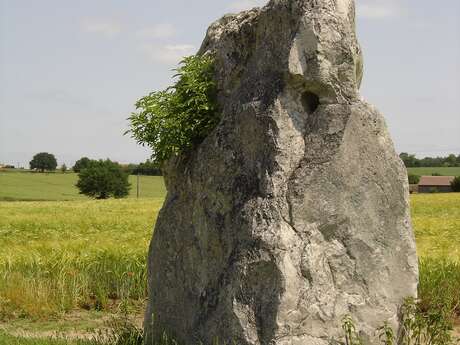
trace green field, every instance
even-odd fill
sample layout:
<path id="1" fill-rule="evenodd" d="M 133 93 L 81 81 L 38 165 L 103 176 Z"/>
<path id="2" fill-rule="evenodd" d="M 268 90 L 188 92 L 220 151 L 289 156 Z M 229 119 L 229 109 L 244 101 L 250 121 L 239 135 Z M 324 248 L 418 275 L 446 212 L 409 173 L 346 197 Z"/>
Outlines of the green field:
<path id="1" fill-rule="evenodd" d="M 90 309 L 110 309 L 124 299 L 139 301 L 145 298 L 145 256 L 155 220 L 164 198 L 129 199 L 22 202 L 0 202 L 0 276 L 7 278 L 0 281 L 0 318 L 23 317 L 44 318 L 77 308 Z M 424 258 L 446 258 L 460 262 L 460 193 L 445 194 L 417 194 L 412 196 L 412 216 L 417 242 L 419 257 Z"/>
<path id="2" fill-rule="evenodd" d="M 86 196 L 79 194 L 78 190 L 75 186 L 78 178 L 77 174 L 73 173 L 42 173 L 10 171 L 0 171 L 0 201 L 33 201 L 74 200 L 90 200 Z M 162 177 L 152 176 L 140 176 L 140 197 L 152 198 L 163 197 L 165 194 L 165 187 Z M 430 175 L 433 173 L 438 173 L 443 175 L 460 176 L 460 168 L 440 167 L 442 168 L 408 168 L 408 172 L 420 175 Z M 129 180 L 132 186 L 129 197 L 136 197 L 137 176 L 130 176 Z"/>
<path id="3" fill-rule="evenodd" d="M 80 194 L 75 185 L 78 179 L 78 175 L 74 173 L 45 173 L 0 171 L 0 201 L 40 201 L 63 200 L 88 200 L 89 198 Z M 140 197 L 154 198 L 159 197 L 163 197 L 165 193 L 163 178 L 158 176 L 139 176 Z M 136 197 L 137 176 L 131 176 L 128 177 L 131 185 L 130 197 Z"/>
<path id="4" fill-rule="evenodd" d="M 460 167 L 423 167 L 419 168 L 407 168 L 408 172 L 414 174 L 421 176 L 429 176 L 435 173 L 445 176 L 460 176 Z"/>
<path id="5" fill-rule="evenodd" d="M 79 341 L 75 340 L 75 341 L 68 340 L 52 339 L 39 339 L 19 337 L 12 336 L 4 332 L 0 331 L 0 345 L 100 345 L 94 342 L 84 341 L 83 340 Z"/>
<path id="6" fill-rule="evenodd" d="M 80 196 L 72 185 L 76 178 L 75 174 L 0 173 L 0 196 L 4 199 L 30 200 L 55 198 L 55 201 L 0 201 L 0 339 L 0 344 L 48 345 L 52 343 L 10 337 L 1 333 L 1 329 L 42 329 L 47 322 L 51 324 L 85 313 L 100 313 L 107 314 L 127 310 L 134 315 L 141 315 L 146 297 L 146 274 L 145 259 L 155 220 L 164 199 L 164 185 L 161 177 L 142 177 L 150 196 L 157 197 L 102 200 L 93 200 Z M 411 196 L 412 219 L 416 237 L 418 253 L 421 259 L 421 282 L 419 291 L 423 306 L 427 311 L 442 305 L 460 315 L 460 216 L 460 193 L 442 194 L 417 194 Z M 89 327 L 93 321 L 83 320 L 80 327 Z M 46 180 L 48 188 L 44 194 L 39 192 Z M 61 198 L 68 198 L 73 200 L 63 202 Z M 9 187 L 4 189 L 5 180 Z M 68 342 L 55 342 L 60 345 Z"/>
<path id="7" fill-rule="evenodd" d="M 77 308 L 103 310 L 115 307 L 123 300 L 142 301 L 145 297 L 145 257 L 157 213 L 163 202 L 162 198 L 140 199 L 33 202 L 0 202 L 0 277 L 0 319 L 24 317 L 39 318 L 54 316 Z"/>
<path id="8" fill-rule="evenodd" d="M 411 195 L 411 202 L 412 220 L 417 242 L 418 255 L 421 257 L 444 257 L 460 263 L 460 193 L 440 193 L 438 194 L 417 194 Z"/>

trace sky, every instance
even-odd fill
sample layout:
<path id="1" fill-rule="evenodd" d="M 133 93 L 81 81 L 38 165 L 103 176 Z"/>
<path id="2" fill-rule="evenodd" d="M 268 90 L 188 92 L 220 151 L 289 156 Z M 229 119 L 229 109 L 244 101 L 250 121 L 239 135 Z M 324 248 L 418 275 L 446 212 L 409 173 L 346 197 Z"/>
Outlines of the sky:
<path id="1" fill-rule="evenodd" d="M 72 165 L 79 157 L 108 158 L 124 163 L 145 161 L 150 155 L 149 150 L 139 146 L 128 136 L 122 135 L 128 128 L 127 118 L 134 109 L 134 102 L 151 91 L 162 89 L 171 83 L 172 70 L 183 56 L 195 53 L 199 47 L 209 24 L 226 13 L 238 11 L 266 4 L 265 0 L 78 0 L 0 0 L 0 162 L 26 167 L 34 154 L 43 151 L 55 154 L 59 164 Z M 361 93 L 365 99 L 376 106 L 384 115 L 398 152 L 409 152 L 421 157 L 460 152 L 460 0 L 357 0 L 357 29 L 365 60 L 364 77 Z"/>

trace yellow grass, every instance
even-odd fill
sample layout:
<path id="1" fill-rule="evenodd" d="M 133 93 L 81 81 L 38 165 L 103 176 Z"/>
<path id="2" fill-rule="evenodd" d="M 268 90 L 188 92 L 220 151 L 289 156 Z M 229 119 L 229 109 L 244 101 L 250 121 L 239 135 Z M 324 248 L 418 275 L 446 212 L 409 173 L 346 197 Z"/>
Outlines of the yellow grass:
<path id="1" fill-rule="evenodd" d="M 460 193 L 442 193 L 440 194 L 416 194 L 411 196 L 412 220 L 417 242 L 418 255 L 423 258 L 432 257 L 438 258 L 442 257 L 457 261 L 460 261 Z"/>
<path id="2" fill-rule="evenodd" d="M 105 309 L 116 306 L 122 300 L 141 300 L 145 298 L 145 258 L 157 213 L 163 201 L 162 197 L 155 199 L 136 199 L 93 201 L 41 202 L 0 202 L 0 300 L 0 318 L 23 317 L 41 318 L 50 316 L 79 307 L 87 309 Z"/>
<path id="3" fill-rule="evenodd" d="M 0 202 L 0 320 L 20 317 L 45 318 L 77 308 L 105 310 L 117 307 L 121 301 L 133 304 L 139 303 L 146 298 L 145 282 L 146 278 L 145 259 L 156 217 L 164 198 L 141 199 L 32 202 Z M 456 260 L 460 259 L 460 194 L 421 194 L 412 196 L 412 215 L 419 255 L 424 258 L 436 258 L 445 257 Z"/>

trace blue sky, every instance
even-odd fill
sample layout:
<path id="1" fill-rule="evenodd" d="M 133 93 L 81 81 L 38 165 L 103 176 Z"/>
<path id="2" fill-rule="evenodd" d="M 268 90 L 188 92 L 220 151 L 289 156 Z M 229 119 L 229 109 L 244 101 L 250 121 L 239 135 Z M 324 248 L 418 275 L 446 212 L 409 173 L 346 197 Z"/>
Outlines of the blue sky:
<path id="1" fill-rule="evenodd" d="M 150 91 L 163 88 L 171 82 L 172 70 L 181 56 L 193 54 L 200 45 L 208 25 L 223 14 L 265 4 L 264 0 L 171 0 L 167 1 L 143 0 L 39 0 L 0 0 L 0 163 L 27 165 L 33 154 L 43 151 L 54 153 L 60 163 L 69 165 L 82 156 L 94 158 L 109 158 L 123 162 L 139 162 L 149 157 L 149 151 L 136 145 L 132 139 L 122 135 L 128 125 L 126 119 L 134 108 L 134 102 Z M 383 111 L 398 151 L 414 152 L 420 156 L 460 152 L 460 2 L 456 0 L 357 0 L 358 14 L 358 32 L 365 59 L 364 82 L 361 90 L 364 98 Z"/>

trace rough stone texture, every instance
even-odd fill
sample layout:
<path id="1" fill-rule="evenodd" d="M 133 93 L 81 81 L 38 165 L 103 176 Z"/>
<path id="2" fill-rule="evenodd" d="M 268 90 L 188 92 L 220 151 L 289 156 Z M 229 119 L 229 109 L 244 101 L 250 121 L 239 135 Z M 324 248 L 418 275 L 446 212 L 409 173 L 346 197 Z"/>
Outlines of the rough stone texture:
<path id="1" fill-rule="evenodd" d="M 361 100 L 358 91 L 362 75 L 362 57 L 355 33 L 354 4 L 353 0 L 272 0 L 266 7 L 224 17 L 210 26 L 199 53 L 215 53 L 222 120 L 216 129 L 194 152 L 170 161 L 165 170 L 168 195 L 157 222 L 149 256 L 149 304 L 146 312 L 145 329 L 148 344 L 166 332 L 185 344 L 210 343 L 215 339 L 242 344 L 293 344 L 320 345 L 333 344 L 342 337 L 341 318 L 351 313 L 367 344 L 377 344 L 375 331 L 385 320 L 398 327 L 398 308 L 406 296 L 416 296 L 418 271 L 414 240 L 410 222 L 406 171 L 395 152 L 383 119 L 376 109 Z"/>

